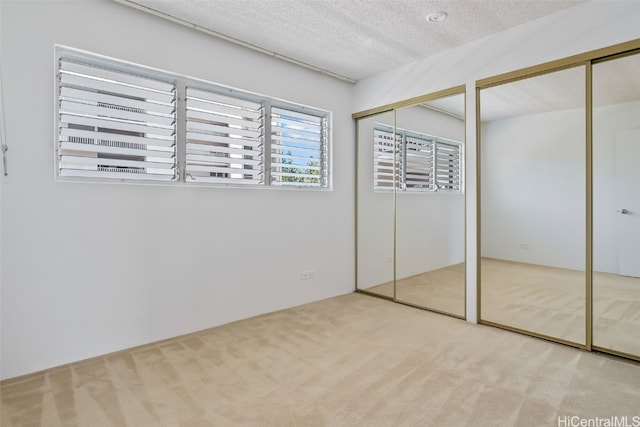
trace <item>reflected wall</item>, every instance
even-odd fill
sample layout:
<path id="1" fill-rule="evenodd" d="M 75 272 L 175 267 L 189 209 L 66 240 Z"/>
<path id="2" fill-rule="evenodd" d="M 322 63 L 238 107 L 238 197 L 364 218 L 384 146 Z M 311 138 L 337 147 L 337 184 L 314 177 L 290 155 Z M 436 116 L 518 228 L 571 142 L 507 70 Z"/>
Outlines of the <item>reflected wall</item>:
<path id="1" fill-rule="evenodd" d="M 381 136 L 374 135 L 374 129 L 389 129 L 392 134 L 395 127 L 394 111 L 389 111 L 362 118 L 357 121 L 357 274 L 357 289 L 365 291 L 390 298 L 394 298 L 394 257 L 395 197 L 393 190 L 396 172 L 395 159 L 396 154 L 393 140 L 386 140 Z M 374 171 L 374 153 L 381 160 Z M 380 183 L 381 188 L 374 187 L 374 177 Z"/>

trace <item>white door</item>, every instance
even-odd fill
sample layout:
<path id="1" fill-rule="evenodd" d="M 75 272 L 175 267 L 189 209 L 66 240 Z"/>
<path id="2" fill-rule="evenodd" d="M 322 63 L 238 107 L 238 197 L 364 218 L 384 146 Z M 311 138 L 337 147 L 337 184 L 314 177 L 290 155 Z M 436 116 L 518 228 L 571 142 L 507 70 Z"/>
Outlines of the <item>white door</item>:
<path id="1" fill-rule="evenodd" d="M 617 207 L 616 205 L 619 274 L 625 276 L 640 277 L 640 129 L 620 131 L 616 136 L 617 168 Z"/>

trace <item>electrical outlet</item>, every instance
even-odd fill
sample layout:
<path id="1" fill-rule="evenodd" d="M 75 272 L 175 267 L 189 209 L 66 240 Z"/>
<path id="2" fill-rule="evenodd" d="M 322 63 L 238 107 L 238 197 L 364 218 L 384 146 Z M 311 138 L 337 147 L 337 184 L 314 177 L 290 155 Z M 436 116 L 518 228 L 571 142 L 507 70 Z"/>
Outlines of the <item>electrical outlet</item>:
<path id="1" fill-rule="evenodd" d="M 315 271 L 308 270 L 310 271 L 305 271 L 301 272 L 300 277 L 301 280 L 309 280 L 315 278 L 316 271 L 315 273 Z"/>
<path id="2" fill-rule="evenodd" d="M 525 242 L 522 243 L 520 243 L 519 246 L 521 249 L 528 249 L 529 247 L 529 243 Z"/>
<path id="3" fill-rule="evenodd" d="M 388 256 L 387 258 L 386 256 L 386 263 L 393 263 L 393 258 L 392 256 Z"/>

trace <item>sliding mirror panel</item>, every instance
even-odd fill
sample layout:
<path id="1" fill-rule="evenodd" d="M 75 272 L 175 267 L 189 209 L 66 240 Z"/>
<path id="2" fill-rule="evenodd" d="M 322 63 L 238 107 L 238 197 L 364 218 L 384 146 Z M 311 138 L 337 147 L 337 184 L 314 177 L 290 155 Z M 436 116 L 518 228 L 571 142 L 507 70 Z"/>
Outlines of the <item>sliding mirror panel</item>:
<path id="1" fill-rule="evenodd" d="M 385 297 L 394 298 L 394 258 L 395 188 L 398 176 L 397 147 L 395 132 L 394 112 L 390 111 L 362 118 L 357 121 L 357 289 Z"/>
<path id="2" fill-rule="evenodd" d="M 480 311 L 481 321 L 578 346 L 586 346 L 586 276 L 585 272 L 586 234 L 586 114 L 585 110 L 586 86 L 585 66 L 581 66 L 539 75 L 486 88 L 480 90 L 480 196 L 481 212 Z"/>
<path id="3" fill-rule="evenodd" d="M 396 196 L 396 300 L 405 303 L 460 317 L 465 317 L 465 203 L 463 187 L 465 125 L 464 120 L 464 93 L 397 109 L 396 114 L 396 138 L 398 142 L 398 161 L 399 175 Z"/>
<path id="4" fill-rule="evenodd" d="M 593 299 L 593 346 L 640 359 L 640 53 L 593 64 L 593 91 Z"/>

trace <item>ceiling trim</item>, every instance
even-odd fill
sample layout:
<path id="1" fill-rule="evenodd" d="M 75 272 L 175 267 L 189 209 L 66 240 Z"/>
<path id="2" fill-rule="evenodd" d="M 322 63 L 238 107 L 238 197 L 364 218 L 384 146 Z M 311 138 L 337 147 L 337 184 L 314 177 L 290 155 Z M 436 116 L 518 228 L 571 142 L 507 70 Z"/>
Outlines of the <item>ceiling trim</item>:
<path id="1" fill-rule="evenodd" d="M 196 30 L 217 38 L 252 50 L 299 66 L 319 73 L 351 84 L 355 84 L 356 80 L 312 65 L 260 47 L 214 31 L 198 25 L 186 21 L 171 15 L 162 12 L 133 2 L 128 0 L 111 0 L 113 1 L 168 20 Z"/>
<path id="2" fill-rule="evenodd" d="M 640 49 L 640 39 L 633 40 L 603 48 L 540 64 L 509 72 L 476 81 L 476 87 L 482 89 L 500 85 L 511 82 L 541 75 L 552 72 L 584 65 L 592 61 L 605 59 L 608 57 L 627 53 L 635 50 Z"/>
<path id="3" fill-rule="evenodd" d="M 353 119 L 357 119 L 403 107 L 419 104 L 436 99 L 465 93 L 466 85 L 460 85 L 454 87 L 411 98 L 401 101 L 366 110 L 351 114 Z"/>

